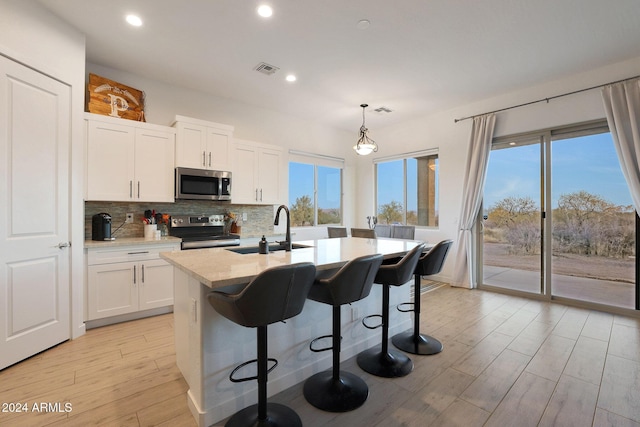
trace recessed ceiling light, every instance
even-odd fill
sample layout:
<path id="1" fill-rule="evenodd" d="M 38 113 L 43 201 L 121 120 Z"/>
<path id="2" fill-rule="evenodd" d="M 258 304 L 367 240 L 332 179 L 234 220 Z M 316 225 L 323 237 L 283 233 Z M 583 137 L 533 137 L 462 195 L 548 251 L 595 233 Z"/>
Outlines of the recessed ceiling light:
<path id="1" fill-rule="evenodd" d="M 142 21 L 141 18 L 135 15 L 127 15 L 126 18 L 126 20 L 130 25 L 138 27 L 142 25 Z"/>
<path id="2" fill-rule="evenodd" d="M 137 27 L 142 25 L 142 21 L 141 18 L 136 15 L 128 15 L 126 16 L 126 20 L 130 25 L 134 26 L 138 26 Z"/>
<path id="3" fill-rule="evenodd" d="M 286 76 L 286 81 L 290 82 L 294 82 L 298 79 L 297 78 L 295 75 L 291 74 L 290 74 Z"/>
<path id="4" fill-rule="evenodd" d="M 257 11 L 259 15 L 265 18 L 271 17 L 273 13 L 273 9 L 270 6 L 266 5 L 262 5 L 258 7 Z"/>

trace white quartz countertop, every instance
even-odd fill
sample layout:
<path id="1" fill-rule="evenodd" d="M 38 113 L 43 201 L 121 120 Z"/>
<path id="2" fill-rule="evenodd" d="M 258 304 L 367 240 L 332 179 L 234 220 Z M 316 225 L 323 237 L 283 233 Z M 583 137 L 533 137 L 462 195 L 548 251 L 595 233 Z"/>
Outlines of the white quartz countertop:
<path id="1" fill-rule="evenodd" d="M 142 237 L 128 238 L 116 238 L 115 240 L 107 241 L 103 241 L 85 240 L 84 245 L 85 248 L 102 248 L 123 246 L 146 245 L 180 244 L 181 240 L 180 238 L 169 236 L 163 236 L 162 238 L 157 240 L 153 239 L 146 239 Z"/>
<path id="2" fill-rule="evenodd" d="M 227 249 L 234 248 L 216 248 L 166 252 L 162 252 L 160 256 L 176 267 L 182 270 L 206 286 L 214 288 L 236 284 L 248 283 L 251 279 L 266 269 L 273 267 L 303 262 L 313 262 L 318 270 L 339 268 L 350 260 L 362 256 L 380 253 L 386 258 L 401 256 L 422 242 L 409 240 L 379 238 L 372 239 L 347 237 L 345 238 L 322 239 L 293 242 L 297 244 L 310 246 L 305 248 L 294 249 L 290 252 L 282 251 L 273 251 L 268 254 L 239 254 Z"/>

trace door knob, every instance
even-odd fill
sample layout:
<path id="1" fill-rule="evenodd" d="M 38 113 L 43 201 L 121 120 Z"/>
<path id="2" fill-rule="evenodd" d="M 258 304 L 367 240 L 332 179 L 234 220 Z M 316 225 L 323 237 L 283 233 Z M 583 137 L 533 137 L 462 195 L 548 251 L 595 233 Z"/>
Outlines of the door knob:
<path id="1" fill-rule="evenodd" d="M 66 248 L 71 246 L 71 242 L 60 242 L 56 247 L 60 249 Z"/>

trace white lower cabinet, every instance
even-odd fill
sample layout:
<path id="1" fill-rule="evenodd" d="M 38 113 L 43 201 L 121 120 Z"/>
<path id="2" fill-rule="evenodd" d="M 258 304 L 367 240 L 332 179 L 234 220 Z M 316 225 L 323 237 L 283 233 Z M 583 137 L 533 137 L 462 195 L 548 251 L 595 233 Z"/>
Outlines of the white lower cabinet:
<path id="1" fill-rule="evenodd" d="M 160 246 L 151 245 L 87 250 L 87 313 L 86 320 L 93 320 L 173 305 L 173 267 L 158 256 L 160 252 L 179 250 L 179 245 L 164 245 Z"/>
<path id="2" fill-rule="evenodd" d="M 148 309 L 166 306 L 173 304 L 173 290 L 174 283 L 173 266 L 161 259 L 151 260 L 141 263 L 141 284 L 139 287 L 139 296 L 138 305 L 140 310 Z"/>

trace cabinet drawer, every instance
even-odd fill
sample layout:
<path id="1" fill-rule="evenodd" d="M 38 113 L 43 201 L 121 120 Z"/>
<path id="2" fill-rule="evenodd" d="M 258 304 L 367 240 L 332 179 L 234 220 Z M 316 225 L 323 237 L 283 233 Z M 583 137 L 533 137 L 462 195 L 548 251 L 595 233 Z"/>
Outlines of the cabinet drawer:
<path id="1" fill-rule="evenodd" d="M 87 261 L 88 265 L 107 264 L 111 263 L 124 262 L 141 261 L 155 259 L 159 259 L 159 252 L 167 252 L 179 249 L 179 245 L 143 245 L 135 246 L 112 248 L 96 249 L 89 249 L 87 252 Z"/>

